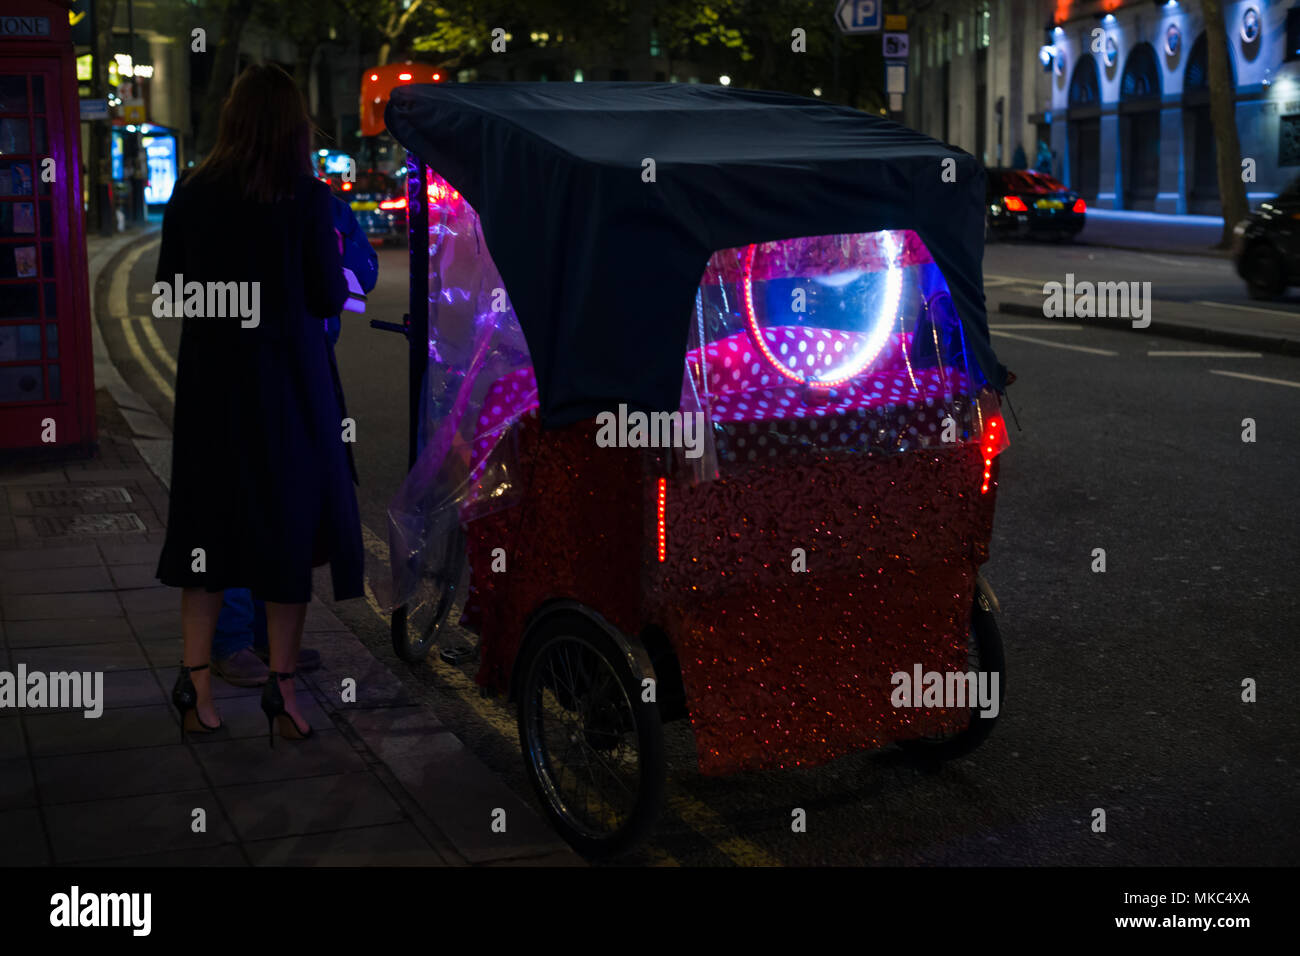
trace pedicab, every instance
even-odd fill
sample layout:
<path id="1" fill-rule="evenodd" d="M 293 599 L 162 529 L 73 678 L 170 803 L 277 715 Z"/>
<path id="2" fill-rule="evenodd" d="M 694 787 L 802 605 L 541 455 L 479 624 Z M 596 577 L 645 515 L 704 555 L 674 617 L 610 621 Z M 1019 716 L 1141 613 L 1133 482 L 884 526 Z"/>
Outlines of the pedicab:
<path id="1" fill-rule="evenodd" d="M 411 470 L 389 506 L 394 650 L 414 662 L 455 635 L 476 634 L 477 684 L 514 704 L 526 771 L 553 826 L 590 859 L 619 855 L 647 836 L 662 808 L 665 784 L 664 723 L 688 718 L 704 775 L 813 766 L 855 752 L 898 746 L 940 758 L 968 753 L 992 728 L 971 701 L 899 707 L 896 674 L 1003 674 L 995 596 L 978 571 L 988 556 L 1005 425 L 999 407 L 1007 376 L 990 347 L 982 285 L 984 172 L 972 156 L 876 116 L 795 96 L 698 85 L 590 83 L 418 85 L 394 90 L 385 118 L 407 151 L 411 270 L 410 301 Z"/>

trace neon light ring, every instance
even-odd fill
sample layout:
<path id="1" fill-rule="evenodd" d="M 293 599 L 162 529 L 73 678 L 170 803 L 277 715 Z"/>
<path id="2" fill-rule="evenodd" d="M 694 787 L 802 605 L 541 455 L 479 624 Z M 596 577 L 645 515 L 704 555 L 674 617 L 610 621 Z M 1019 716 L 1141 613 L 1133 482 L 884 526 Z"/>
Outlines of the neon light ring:
<path id="1" fill-rule="evenodd" d="M 792 369 L 773 352 L 759 326 L 753 303 L 752 274 L 757 245 L 748 245 L 743 255 L 742 270 L 743 305 L 747 331 L 750 338 L 772 367 L 787 379 L 806 386 L 829 389 L 853 379 L 872 363 L 887 344 L 900 301 L 902 286 L 902 270 L 898 266 L 899 246 L 892 233 L 884 230 L 881 234 L 888 264 L 885 271 L 885 290 L 878 313 L 868 332 L 862 348 L 839 365 L 825 370 L 815 370 L 811 377 L 805 372 Z M 863 273 L 859 272 L 847 281 L 852 281 Z"/>

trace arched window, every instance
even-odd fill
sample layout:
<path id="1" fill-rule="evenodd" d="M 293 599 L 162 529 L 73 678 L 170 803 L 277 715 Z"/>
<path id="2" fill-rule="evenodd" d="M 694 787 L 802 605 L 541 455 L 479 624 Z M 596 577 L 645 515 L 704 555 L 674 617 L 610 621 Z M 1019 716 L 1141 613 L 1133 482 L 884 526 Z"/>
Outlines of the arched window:
<path id="1" fill-rule="evenodd" d="M 1148 43 L 1142 43 L 1135 46 L 1129 55 L 1124 70 L 1121 82 L 1120 97 L 1121 101 L 1159 97 L 1161 91 L 1158 62 L 1153 47 Z"/>
<path id="2" fill-rule="evenodd" d="M 1085 106 L 1097 106 L 1100 101 L 1100 88 L 1098 72 L 1095 60 L 1092 56 L 1083 56 L 1075 66 L 1068 93 L 1068 104 L 1070 108 Z"/>

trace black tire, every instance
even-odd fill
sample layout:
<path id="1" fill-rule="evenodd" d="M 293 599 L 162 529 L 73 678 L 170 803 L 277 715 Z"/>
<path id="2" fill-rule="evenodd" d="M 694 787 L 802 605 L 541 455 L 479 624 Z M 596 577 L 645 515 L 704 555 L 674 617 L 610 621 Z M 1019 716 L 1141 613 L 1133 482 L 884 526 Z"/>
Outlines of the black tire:
<path id="1" fill-rule="evenodd" d="M 518 730 L 526 772 L 552 826 L 578 853 L 591 860 L 609 860 L 630 850 L 652 830 L 662 810 L 665 780 L 665 756 L 661 721 L 657 704 L 642 702 L 640 681 L 614 639 L 592 620 L 577 612 L 561 613 L 542 623 L 529 639 L 516 666 L 521 668 L 518 683 Z M 589 802 L 594 790 L 597 799 L 594 809 Z M 564 743 L 563 753 L 558 755 L 556 743 Z"/>
<path id="2" fill-rule="evenodd" d="M 1245 277 L 1249 296 L 1253 299 L 1266 301 L 1278 298 L 1286 290 L 1286 281 L 1283 261 L 1272 246 L 1261 243 L 1250 248 L 1243 258 Z"/>
<path id="3" fill-rule="evenodd" d="M 453 532 L 445 557 L 439 558 L 445 565 L 434 570 L 417 597 L 421 598 L 414 615 L 407 605 L 399 605 L 393 612 L 390 629 L 394 652 L 404 662 L 414 664 L 422 662 L 437 642 L 458 600 L 462 598 L 468 586 L 467 565 L 464 553 L 464 535 L 457 527 Z"/>
<path id="4" fill-rule="evenodd" d="M 964 756 L 975 750 L 991 733 L 999 717 L 982 717 L 977 708 L 971 708 L 970 724 L 961 731 L 938 738 L 920 738 L 898 742 L 900 749 L 912 756 L 929 761 L 944 761 Z M 1006 688 L 1005 657 L 1001 636 L 993 612 L 982 605 L 978 594 L 972 612 L 969 662 L 972 669 L 998 674 L 998 713 L 1001 713 Z"/>

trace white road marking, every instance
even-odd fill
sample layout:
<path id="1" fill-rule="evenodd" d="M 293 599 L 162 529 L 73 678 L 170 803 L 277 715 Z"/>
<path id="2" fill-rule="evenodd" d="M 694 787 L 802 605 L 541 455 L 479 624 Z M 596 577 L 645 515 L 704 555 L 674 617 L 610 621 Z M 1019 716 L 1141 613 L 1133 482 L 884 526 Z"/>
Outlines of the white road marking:
<path id="1" fill-rule="evenodd" d="M 1081 330 L 1083 326 L 1061 323 L 1049 322 L 1047 323 L 1001 323 L 988 325 L 990 330 L 1038 330 L 1071 331 Z"/>
<path id="2" fill-rule="evenodd" d="M 1219 375 L 1291 387 L 1296 388 L 1300 388 L 1300 382 L 1277 379 L 1223 370 L 1209 370 L 1211 374 Z"/>
<path id="3" fill-rule="evenodd" d="M 991 330 L 991 334 L 1036 344 L 1099 355 L 1114 356 L 1119 353 L 1113 351 L 1060 343 L 1033 337 L 1013 334 L 1009 332 L 997 330 Z"/>
<path id="4" fill-rule="evenodd" d="M 1237 305 L 1210 301 L 1198 300 L 1194 304 L 1219 308 L 1233 309 L 1238 311 L 1255 312 L 1272 315 L 1280 315 L 1295 318 L 1300 318 L 1300 311 L 1289 311 Z"/>
<path id="5" fill-rule="evenodd" d="M 1173 350 L 1171 351 L 1148 351 L 1147 356 L 1168 357 L 1224 358 L 1261 358 L 1263 353 L 1253 352 L 1213 351 L 1185 351 Z"/>
<path id="6" fill-rule="evenodd" d="M 1172 259 L 1145 253 L 1139 253 L 1141 257 L 1164 264 L 1177 266 L 1183 268 L 1194 265 L 1200 268 L 1200 263 L 1190 263 L 1186 261 Z"/>

